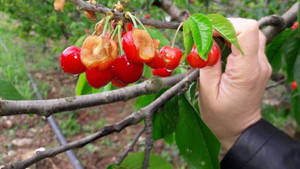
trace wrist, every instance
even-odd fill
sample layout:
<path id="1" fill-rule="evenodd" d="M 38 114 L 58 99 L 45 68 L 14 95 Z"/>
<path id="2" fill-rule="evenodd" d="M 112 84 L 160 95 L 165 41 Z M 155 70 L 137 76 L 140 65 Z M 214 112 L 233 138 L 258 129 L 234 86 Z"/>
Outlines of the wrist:
<path id="1" fill-rule="evenodd" d="M 232 133 L 226 137 L 222 138 L 219 139 L 220 143 L 221 142 L 223 150 L 227 152 L 235 143 L 244 132 L 245 131 L 251 126 L 258 122 L 262 118 L 260 113 L 257 114 L 257 115 L 250 120 L 243 126 L 245 127 L 241 127 L 239 131 L 234 131 L 236 132 Z"/>

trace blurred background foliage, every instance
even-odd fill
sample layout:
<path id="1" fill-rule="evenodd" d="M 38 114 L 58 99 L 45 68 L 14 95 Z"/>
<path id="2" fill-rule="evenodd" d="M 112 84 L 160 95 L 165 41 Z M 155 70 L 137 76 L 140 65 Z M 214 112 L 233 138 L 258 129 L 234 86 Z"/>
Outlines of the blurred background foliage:
<path id="1" fill-rule="evenodd" d="M 95 22 L 92 22 L 87 19 L 82 11 L 76 10 L 76 6 L 67 2 L 64 11 L 62 12 L 55 11 L 53 7 L 53 0 L 26 0 L 22 1 L 16 0 L 0 0 L 0 10 L 8 15 L 13 20 L 17 20 L 16 24 L 12 25 L 9 29 L 18 32 L 19 37 L 26 39 L 32 38 L 36 41 L 45 44 L 49 38 L 55 42 L 63 38 L 67 40 L 73 45 L 79 38 L 85 34 L 90 34 Z M 297 0 L 237 0 L 173 0 L 173 3 L 180 9 L 187 9 L 191 14 L 196 13 L 219 13 L 228 17 L 234 17 L 238 16 L 248 18 L 258 19 L 264 16 L 272 14 L 281 14 L 293 5 Z M 160 8 L 152 4 L 158 0 L 146 0 L 142 1 L 138 0 L 129 0 L 129 4 L 126 10 L 134 11 L 138 16 L 143 17 L 149 12 L 151 19 L 155 19 L 165 21 L 170 19 L 167 13 L 166 13 Z M 98 2 L 110 8 L 118 1 L 114 0 L 107 0 L 105 1 Z M 173 33 L 172 31 L 161 30 L 170 36 L 171 38 Z M 98 19 L 104 16 L 98 13 Z"/>

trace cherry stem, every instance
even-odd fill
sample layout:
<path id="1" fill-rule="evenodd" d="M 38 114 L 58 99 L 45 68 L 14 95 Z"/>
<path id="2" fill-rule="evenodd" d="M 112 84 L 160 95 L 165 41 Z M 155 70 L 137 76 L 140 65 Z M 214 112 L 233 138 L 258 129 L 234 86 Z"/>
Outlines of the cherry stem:
<path id="1" fill-rule="evenodd" d="M 139 28 L 138 27 L 133 15 L 129 12 L 127 13 L 130 18 L 131 19 L 133 23 L 135 28 Z"/>
<path id="2" fill-rule="evenodd" d="M 142 27 L 146 32 L 146 29 L 142 22 L 135 16 L 132 17 L 142 26 Z"/>
<path id="3" fill-rule="evenodd" d="M 106 19 L 103 32 L 102 31 L 102 35 L 106 36 L 105 35 L 109 25 L 109 22 L 111 18 L 111 16 L 108 16 L 104 19 Z"/>
<path id="4" fill-rule="evenodd" d="M 116 27 L 118 35 L 119 49 L 120 55 L 123 55 L 124 54 L 122 44 L 121 37 L 121 33 L 122 29 L 121 31 L 121 25 L 117 25 L 117 29 Z"/>
<path id="5" fill-rule="evenodd" d="M 181 22 L 177 29 L 172 42 L 172 46 L 170 47 L 174 48 L 175 44 L 175 41 L 178 33 L 181 27 L 183 26 L 184 22 Z"/>
<path id="6" fill-rule="evenodd" d="M 117 32 L 117 29 L 114 29 L 112 33 L 111 33 L 109 37 L 112 39 L 114 39 L 115 36 Z"/>

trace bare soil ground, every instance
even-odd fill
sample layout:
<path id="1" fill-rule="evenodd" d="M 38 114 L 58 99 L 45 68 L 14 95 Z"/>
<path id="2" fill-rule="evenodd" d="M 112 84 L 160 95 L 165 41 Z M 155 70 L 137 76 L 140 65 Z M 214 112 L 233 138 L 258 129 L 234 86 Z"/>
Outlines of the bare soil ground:
<path id="1" fill-rule="evenodd" d="M 43 147 L 47 149 L 58 146 L 59 144 L 50 126 L 45 118 L 37 116 L 31 117 L 27 115 L 5 117 L 0 123 L 0 164 L 7 164 L 10 162 L 23 160 L 29 157 L 34 153 L 36 149 Z M 113 134 L 98 140 L 82 148 L 74 150 L 84 167 L 88 169 L 99 169 L 106 168 L 107 164 L 112 164 L 131 142 L 133 138 L 143 125 L 138 123 L 138 125 L 126 128 L 122 132 Z M 80 126 L 79 132 L 72 136 L 66 136 L 69 142 L 74 141 L 98 130 L 107 125 L 115 123 L 121 120 L 128 115 L 134 110 L 134 104 L 135 100 L 130 100 L 126 102 L 121 102 L 79 110 L 75 111 L 75 120 Z M 48 99 L 74 95 L 73 92 L 76 82 L 76 77 L 63 74 L 61 71 L 47 73 L 39 72 L 31 72 L 37 82 L 43 81 L 50 86 L 47 96 Z M 62 154 L 52 158 L 44 160 L 29 168 L 44 169 L 71 169 L 72 167 L 66 155 Z M 172 147 L 167 147 L 164 151 L 165 156 L 169 156 L 172 163 L 179 168 L 181 165 L 178 154 L 172 155 L 174 151 Z M 165 146 L 162 141 L 156 141 L 154 151 L 156 153 L 161 154 Z M 55 118 L 58 124 L 68 120 L 68 112 L 65 112 Z M 144 144 L 142 135 L 139 143 L 135 147 L 135 151 L 142 151 Z"/>

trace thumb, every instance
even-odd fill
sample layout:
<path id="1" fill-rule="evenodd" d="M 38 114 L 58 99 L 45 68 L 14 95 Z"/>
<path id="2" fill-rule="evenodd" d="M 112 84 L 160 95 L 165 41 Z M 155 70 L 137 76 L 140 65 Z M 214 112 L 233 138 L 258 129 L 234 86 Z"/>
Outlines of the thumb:
<path id="1" fill-rule="evenodd" d="M 222 73 L 222 67 L 220 57 L 219 58 L 219 59 L 215 65 L 213 66 L 209 66 L 202 69 L 200 69 L 200 76 L 199 81 L 200 79 L 199 86 L 199 91 L 204 97 L 206 96 L 213 97 L 217 97 L 219 89 L 219 85 Z"/>

